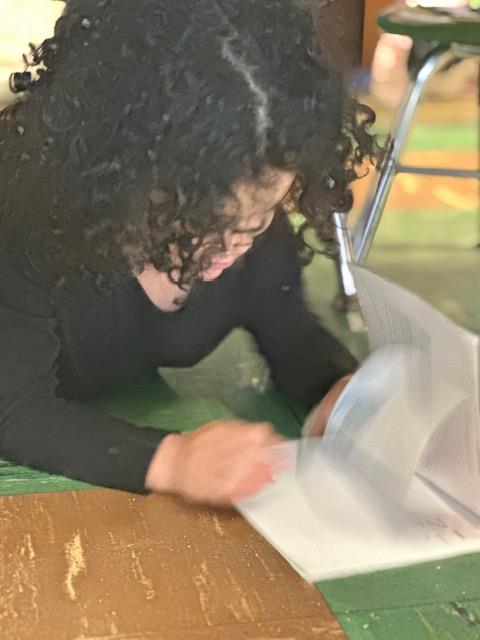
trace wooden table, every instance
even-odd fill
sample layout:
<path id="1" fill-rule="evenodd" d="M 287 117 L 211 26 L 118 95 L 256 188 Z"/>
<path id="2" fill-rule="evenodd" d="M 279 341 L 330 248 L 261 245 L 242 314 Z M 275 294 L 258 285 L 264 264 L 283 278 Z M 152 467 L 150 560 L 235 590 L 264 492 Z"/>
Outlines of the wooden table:
<path id="1" fill-rule="evenodd" d="M 316 588 L 301 580 L 281 557 L 236 513 L 189 507 L 170 497 L 144 497 L 106 490 L 88 490 L 6 497 L 0 499 L 0 639 L 5 640 L 211 640 L 279 640 L 340 639 L 346 637 Z"/>

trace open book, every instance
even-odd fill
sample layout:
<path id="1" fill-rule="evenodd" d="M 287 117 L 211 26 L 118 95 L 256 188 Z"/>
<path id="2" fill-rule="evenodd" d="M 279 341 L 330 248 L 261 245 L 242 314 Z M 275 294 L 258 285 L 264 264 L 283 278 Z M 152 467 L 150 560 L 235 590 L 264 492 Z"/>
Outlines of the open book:
<path id="1" fill-rule="evenodd" d="M 480 550 L 480 488 L 479 337 L 459 327 L 411 293 L 359 267 L 352 267 L 368 332 L 371 354 L 354 376 L 336 404 L 323 438 L 306 438 L 283 445 L 294 456 L 295 464 L 279 476 L 275 483 L 260 493 L 239 503 L 238 509 L 284 556 L 304 578 L 315 581 L 439 559 Z"/>

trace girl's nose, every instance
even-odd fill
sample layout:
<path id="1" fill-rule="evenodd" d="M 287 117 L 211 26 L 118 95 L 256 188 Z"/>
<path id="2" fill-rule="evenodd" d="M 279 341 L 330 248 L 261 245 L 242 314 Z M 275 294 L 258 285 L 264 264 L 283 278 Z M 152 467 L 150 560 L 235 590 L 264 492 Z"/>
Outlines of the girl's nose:
<path id="1" fill-rule="evenodd" d="M 240 233 L 229 233 L 225 234 L 224 241 L 226 253 L 240 248 L 249 248 L 252 244 L 252 239 L 251 234 L 247 233 Z"/>

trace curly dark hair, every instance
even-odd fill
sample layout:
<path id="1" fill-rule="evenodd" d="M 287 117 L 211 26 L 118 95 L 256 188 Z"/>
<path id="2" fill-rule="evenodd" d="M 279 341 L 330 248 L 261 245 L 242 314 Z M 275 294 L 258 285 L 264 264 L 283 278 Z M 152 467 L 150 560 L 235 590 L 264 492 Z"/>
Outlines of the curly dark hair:
<path id="1" fill-rule="evenodd" d="M 303 189 L 298 205 L 306 220 L 299 234 L 299 251 L 308 257 L 310 250 L 302 239 L 306 226 L 313 228 L 325 244 L 332 240 L 332 212 L 350 210 L 353 198 L 349 188 L 364 160 L 375 153 L 375 141 L 368 131 L 375 118 L 372 110 L 349 97 L 340 74 L 328 65 L 315 42 L 309 16 L 290 0 L 122 0 L 69 0 L 52 37 L 37 48 L 32 46 L 28 63 L 35 77 L 22 98 L 0 115 L 0 231 L 4 239 L 20 225 L 45 245 L 55 274 L 75 269 L 102 275 L 141 271 L 146 262 L 171 275 L 181 284 L 190 284 L 209 263 L 208 250 L 199 263 L 194 255 L 200 243 L 213 234 L 220 247 L 225 230 L 235 227 L 235 218 L 223 213 L 224 198 L 232 196 L 232 186 L 240 179 L 261 179 L 266 166 L 298 172 L 297 190 Z M 182 262 L 178 272 L 171 249 L 173 244 Z"/>

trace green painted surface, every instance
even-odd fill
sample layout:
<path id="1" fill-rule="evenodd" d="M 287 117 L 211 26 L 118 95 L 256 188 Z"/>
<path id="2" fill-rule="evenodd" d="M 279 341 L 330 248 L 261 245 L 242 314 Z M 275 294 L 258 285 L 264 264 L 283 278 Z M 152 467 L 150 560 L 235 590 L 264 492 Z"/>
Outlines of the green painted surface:
<path id="1" fill-rule="evenodd" d="M 409 135 L 407 151 L 446 151 L 454 149 L 456 152 L 475 151 L 478 147 L 478 126 L 474 123 L 468 123 L 456 124 L 454 127 L 448 124 L 432 124 L 414 123 Z M 390 123 L 379 122 L 376 129 L 380 141 L 385 139 L 390 130 Z"/>
<path id="2" fill-rule="evenodd" d="M 425 257 L 432 262 L 433 255 L 443 251 L 443 260 L 440 260 L 440 266 L 445 265 L 445 259 L 452 257 L 460 249 L 472 249 L 478 241 L 479 227 L 479 211 L 447 210 L 438 211 L 432 210 L 410 211 L 394 210 L 384 217 L 379 228 L 370 259 L 376 259 L 381 256 L 380 261 L 385 261 L 392 249 L 396 248 L 397 252 L 412 258 L 412 262 L 425 261 Z M 413 256 L 409 255 L 413 250 Z"/>
<path id="3" fill-rule="evenodd" d="M 349 614 L 340 614 L 338 618 L 348 636 L 352 640 L 474 640 L 480 638 L 480 601 L 459 601 L 413 606 L 407 609 L 403 608 L 397 608 Z"/>
<path id="4" fill-rule="evenodd" d="M 432 150 L 441 151 L 455 149 L 455 151 L 465 151 L 478 149 L 478 128 L 476 124 L 464 123 L 453 126 L 448 124 L 416 124 L 412 130 L 409 138 L 408 149 L 413 151 L 428 150 Z"/>
<path id="5" fill-rule="evenodd" d="M 0 459 L 0 495 L 19 495 L 28 493 L 69 491 L 75 489 L 79 489 L 90 488 L 90 485 L 77 482 L 61 476 L 56 476 L 39 472 L 4 461 Z"/>
<path id="6" fill-rule="evenodd" d="M 359 613 L 371 610 L 373 604 L 377 610 L 389 610 L 420 605 L 429 605 L 441 602 L 480 600 L 480 554 L 472 554 L 447 560 L 352 577 L 324 582 L 319 585 L 323 593 L 336 613 Z"/>
<path id="7" fill-rule="evenodd" d="M 397 34 L 408 36 L 413 39 L 424 40 L 449 45 L 453 43 L 457 43 L 469 45 L 480 45 L 480 25 L 479 21 L 464 21 L 456 19 L 451 16 L 449 21 L 437 23 L 434 19 L 430 23 L 412 24 L 412 19 L 405 20 L 403 15 L 404 9 L 400 10 L 393 8 L 380 15 L 378 23 L 381 28 L 388 33 Z M 415 9 L 410 10 L 411 15 L 415 15 Z M 419 11 L 425 16 L 425 11 L 421 8 Z M 442 10 L 434 9 L 435 14 Z"/>
<path id="8" fill-rule="evenodd" d="M 378 236 L 368 260 L 368 265 L 379 274 L 412 290 L 459 324 L 480 334 L 480 249 L 477 248 L 479 215 L 475 212 L 423 212 L 394 212 L 385 216 L 379 229 Z"/>

